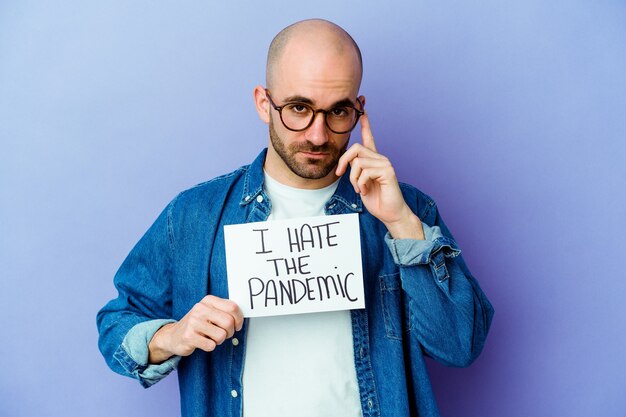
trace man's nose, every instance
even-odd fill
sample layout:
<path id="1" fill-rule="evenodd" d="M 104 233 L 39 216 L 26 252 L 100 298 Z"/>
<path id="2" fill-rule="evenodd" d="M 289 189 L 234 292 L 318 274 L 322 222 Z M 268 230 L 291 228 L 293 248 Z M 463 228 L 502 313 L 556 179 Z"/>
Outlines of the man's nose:
<path id="1" fill-rule="evenodd" d="M 322 145 L 328 141 L 328 131 L 325 120 L 325 114 L 319 111 L 314 117 L 313 123 L 311 125 L 305 132 L 305 138 L 310 142 L 316 145 Z"/>

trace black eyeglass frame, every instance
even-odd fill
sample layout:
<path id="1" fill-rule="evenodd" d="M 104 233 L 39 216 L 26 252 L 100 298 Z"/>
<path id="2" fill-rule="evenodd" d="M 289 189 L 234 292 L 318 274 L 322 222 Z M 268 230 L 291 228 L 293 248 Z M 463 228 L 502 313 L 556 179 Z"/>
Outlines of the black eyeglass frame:
<path id="1" fill-rule="evenodd" d="M 300 132 L 309 128 L 313 123 L 318 113 L 324 113 L 324 121 L 327 128 L 332 132 L 336 134 L 343 134 L 351 132 L 356 126 L 360 118 L 365 112 L 352 105 L 342 107 L 350 107 L 354 109 L 357 115 L 351 128 L 345 131 L 337 131 L 331 128 L 328 122 L 327 116 L 329 112 L 333 110 L 315 109 L 310 105 L 306 103 L 301 103 L 297 102 L 287 103 L 281 106 L 277 106 L 272 99 L 269 90 L 265 89 L 266 96 L 272 106 L 279 114 L 281 122 L 286 129 L 296 132 Z M 299 129 L 293 129 L 286 125 L 283 119 L 282 112 L 283 108 L 290 104 L 298 104 L 307 107 L 313 111 L 313 114 L 309 122 L 306 127 Z M 362 109 L 363 106 L 358 96 L 356 99 Z"/>

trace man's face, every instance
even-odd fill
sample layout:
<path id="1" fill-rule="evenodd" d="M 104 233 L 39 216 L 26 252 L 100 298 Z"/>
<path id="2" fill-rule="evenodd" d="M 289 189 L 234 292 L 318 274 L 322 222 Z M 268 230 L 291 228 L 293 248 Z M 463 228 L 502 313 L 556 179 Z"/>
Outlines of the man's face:
<path id="1" fill-rule="evenodd" d="M 351 52 L 340 54 L 333 50 L 318 48 L 310 44 L 300 44 L 293 42 L 287 46 L 278 66 L 270 92 L 272 100 L 278 106 L 293 102 L 304 102 L 316 109 L 330 109 L 341 103 L 348 101 L 355 104 L 360 80 L 360 70 L 358 60 Z M 291 131 L 284 126 L 277 111 L 269 105 L 269 127 L 270 145 L 265 167 L 269 174 L 289 185 L 307 188 L 316 188 L 328 185 L 335 180 L 334 170 L 340 157 L 347 149 L 350 133 L 337 134 L 329 130 L 325 122 L 323 113 L 317 113 L 313 122 L 306 130 L 298 132 Z"/>
<path id="2" fill-rule="evenodd" d="M 304 179 L 318 180 L 327 177 L 334 169 L 337 165 L 339 159 L 346 150 L 348 144 L 349 136 L 344 140 L 337 140 L 327 141 L 318 145 L 306 140 L 300 141 L 296 139 L 292 138 L 285 139 L 280 137 L 275 128 L 273 116 L 270 120 L 269 131 L 270 138 L 273 149 L 291 171 L 298 176 Z M 282 124 L 279 118 L 278 123 Z M 332 135 L 337 135 L 331 132 Z"/>

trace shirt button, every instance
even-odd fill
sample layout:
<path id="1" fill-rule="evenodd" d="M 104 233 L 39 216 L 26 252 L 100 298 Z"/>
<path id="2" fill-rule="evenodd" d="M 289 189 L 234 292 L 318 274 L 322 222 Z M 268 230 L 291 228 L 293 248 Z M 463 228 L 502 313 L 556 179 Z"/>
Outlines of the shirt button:
<path id="1" fill-rule="evenodd" d="M 232 338 L 232 344 L 235 346 L 237 346 L 239 343 L 238 339 L 236 338 Z"/>
<path id="2" fill-rule="evenodd" d="M 371 399 L 367 399 L 369 400 L 367 402 L 368 408 L 372 409 L 373 407 L 373 403 Z"/>
<path id="3" fill-rule="evenodd" d="M 257 202 L 259 203 L 263 202 L 264 199 L 262 195 L 258 195 L 256 199 Z"/>
<path id="4" fill-rule="evenodd" d="M 234 398 L 235 398 L 239 395 L 238 394 L 236 390 L 232 390 L 231 392 L 231 396 Z"/>
<path id="5" fill-rule="evenodd" d="M 351 207 L 354 209 L 358 208 L 356 207 L 358 206 L 354 203 L 350 205 L 352 206 Z"/>
<path id="6" fill-rule="evenodd" d="M 365 355 L 365 352 L 363 348 L 360 348 L 359 353 L 359 354 L 362 359 Z"/>

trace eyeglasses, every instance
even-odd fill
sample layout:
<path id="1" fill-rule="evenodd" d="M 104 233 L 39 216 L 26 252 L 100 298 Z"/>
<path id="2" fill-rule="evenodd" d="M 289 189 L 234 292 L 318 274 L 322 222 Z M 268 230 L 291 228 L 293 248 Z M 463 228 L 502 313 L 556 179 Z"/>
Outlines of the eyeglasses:
<path id="1" fill-rule="evenodd" d="M 315 109 L 307 103 L 297 102 L 290 102 L 278 107 L 273 101 L 268 90 L 265 89 L 266 96 L 274 109 L 279 112 L 281 121 L 285 127 L 289 130 L 297 132 L 307 130 L 312 124 L 318 112 L 324 114 L 325 123 L 329 130 L 337 134 L 344 134 L 353 130 L 357 123 L 359 118 L 365 113 L 350 104 L 336 106 L 329 110 Z M 363 106 L 358 97 L 357 100 L 362 110 Z"/>

